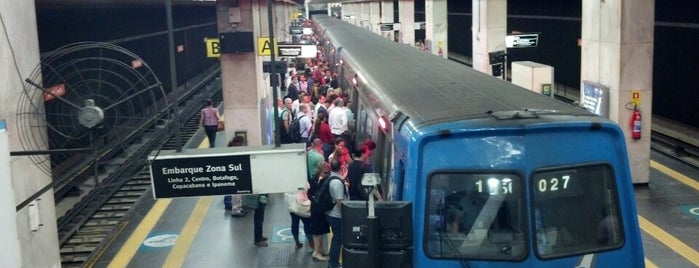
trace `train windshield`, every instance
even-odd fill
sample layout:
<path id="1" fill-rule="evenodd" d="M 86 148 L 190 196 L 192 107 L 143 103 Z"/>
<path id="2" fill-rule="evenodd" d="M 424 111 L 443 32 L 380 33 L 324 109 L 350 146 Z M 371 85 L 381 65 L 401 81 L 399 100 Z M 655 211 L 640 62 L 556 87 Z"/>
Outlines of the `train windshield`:
<path id="1" fill-rule="evenodd" d="M 431 174 L 428 184 L 428 219 L 425 242 L 426 254 L 433 258 L 465 259 L 518 260 L 526 257 L 526 223 L 525 204 L 521 177 L 513 173 L 470 173 L 447 172 Z"/>
<path id="2" fill-rule="evenodd" d="M 622 246 L 623 238 L 613 173 L 609 165 L 597 165 L 579 166 L 541 170 L 534 173 L 531 187 L 533 191 L 534 229 L 536 240 L 536 254 L 542 258 L 552 258 L 604 250 Z"/>

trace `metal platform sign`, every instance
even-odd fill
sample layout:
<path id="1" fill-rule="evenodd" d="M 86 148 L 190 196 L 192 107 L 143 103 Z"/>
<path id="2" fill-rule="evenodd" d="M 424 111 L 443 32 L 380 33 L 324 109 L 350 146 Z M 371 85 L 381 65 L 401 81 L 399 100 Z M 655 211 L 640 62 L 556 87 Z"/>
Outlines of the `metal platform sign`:
<path id="1" fill-rule="evenodd" d="M 518 48 L 537 47 L 538 43 L 538 33 L 533 33 L 531 34 L 523 34 L 511 35 L 507 35 L 505 39 L 505 43 L 507 48 Z"/>
<path id="2" fill-rule="evenodd" d="M 153 193 L 155 198 L 163 198 L 236 194 L 250 194 L 288 192 L 305 188 L 307 179 L 306 158 L 304 144 L 288 144 L 278 148 L 271 146 L 257 146 L 237 147 L 185 150 L 179 153 L 172 151 L 163 151 L 156 156 L 152 154 L 149 158 Z"/>
<path id="3" fill-rule="evenodd" d="M 298 45 L 280 44 L 276 47 L 278 51 L 277 56 L 284 57 L 290 57 L 311 58 L 315 58 L 317 55 L 317 45 Z"/>

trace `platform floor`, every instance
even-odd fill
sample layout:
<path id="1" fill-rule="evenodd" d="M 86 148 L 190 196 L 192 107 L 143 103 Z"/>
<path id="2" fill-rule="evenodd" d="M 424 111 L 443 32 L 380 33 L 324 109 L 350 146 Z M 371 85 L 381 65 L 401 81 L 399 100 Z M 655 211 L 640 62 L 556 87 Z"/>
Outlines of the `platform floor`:
<path id="1" fill-rule="evenodd" d="M 230 212 L 224 209 L 223 196 L 153 200 L 151 196 L 145 196 L 113 236 L 106 241 L 107 245 L 103 251 L 95 253 L 87 267 L 216 267 L 327 267 L 327 262 L 314 262 L 306 248 L 296 250 L 290 232 L 290 217 L 285 207 L 282 194 L 271 195 L 265 214 L 264 233 L 269 239 L 269 247 L 259 248 L 253 244 L 253 212 L 242 218 L 231 217 Z M 661 154 L 651 153 L 651 181 L 646 185 L 636 185 L 637 205 L 647 267 L 668 267 L 679 268 L 699 267 L 699 170 L 679 163 Z M 224 146 L 225 138 L 217 138 L 217 146 Z"/>

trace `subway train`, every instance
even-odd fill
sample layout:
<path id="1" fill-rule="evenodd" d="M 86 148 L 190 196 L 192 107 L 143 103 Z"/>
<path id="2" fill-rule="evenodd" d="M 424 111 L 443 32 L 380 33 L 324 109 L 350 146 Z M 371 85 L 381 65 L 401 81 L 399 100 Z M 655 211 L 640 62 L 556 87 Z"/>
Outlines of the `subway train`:
<path id="1" fill-rule="evenodd" d="M 368 30 L 329 16 L 313 16 L 323 54 L 338 75 L 340 85 L 348 94 L 355 117 L 352 135 L 357 144 L 371 138 L 377 145 L 371 160 L 374 170 L 382 179 L 380 187 L 386 200 L 410 203 L 411 245 L 405 250 L 384 249 L 380 262 L 392 267 L 644 267 L 644 258 L 624 134 L 617 124 L 583 109 L 528 90 L 410 46 L 396 43 Z M 380 228 L 381 241 L 391 240 Z M 383 219 L 377 213 L 379 224 L 396 219 Z"/>

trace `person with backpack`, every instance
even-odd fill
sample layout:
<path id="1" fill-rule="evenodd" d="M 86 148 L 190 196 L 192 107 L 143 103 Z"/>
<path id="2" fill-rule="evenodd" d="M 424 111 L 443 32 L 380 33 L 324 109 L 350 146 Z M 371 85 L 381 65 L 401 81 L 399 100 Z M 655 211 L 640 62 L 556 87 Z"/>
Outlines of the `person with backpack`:
<path id="1" fill-rule="evenodd" d="M 278 124 L 277 128 L 280 132 L 281 143 L 285 144 L 288 143 L 292 143 L 290 140 L 290 129 L 293 117 L 291 110 L 293 101 L 289 98 L 284 98 L 284 107 L 280 110 L 279 115 Z"/>
<path id="2" fill-rule="evenodd" d="M 309 234 L 312 235 L 313 245 L 312 259 L 316 261 L 327 261 L 328 259 L 327 254 L 323 251 L 324 247 L 323 235 L 327 235 L 330 231 L 330 226 L 326 217 L 326 211 L 311 198 L 311 212 Z M 323 161 L 319 161 L 313 171 L 312 176 L 308 179 L 309 187 L 307 191 L 307 196 L 312 197 L 317 193 L 322 184 L 329 175 L 329 168 L 327 162 Z M 309 152 L 309 156 L 315 150 L 318 155 L 317 147 L 313 147 Z"/>
<path id="3" fill-rule="evenodd" d="M 300 105 L 299 110 L 297 121 L 298 119 L 299 136 L 300 138 L 298 142 L 306 144 L 308 147 L 309 143 L 309 139 L 312 133 L 313 124 L 311 119 L 308 115 L 307 105 Z"/>
<path id="4" fill-rule="evenodd" d="M 330 162 L 331 173 L 325 184 L 327 184 L 327 190 L 334 204 L 331 209 L 327 212 L 327 219 L 333 233 L 329 255 L 329 268 L 335 268 L 340 267 L 339 260 L 340 253 L 343 241 L 342 236 L 341 204 L 343 200 L 348 200 L 349 198 L 347 189 L 343 179 L 344 177 L 341 173 L 341 162 L 337 159 L 332 159 Z M 322 187 L 319 191 L 323 191 Z"/>

